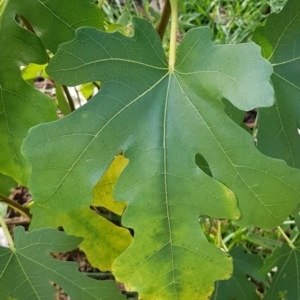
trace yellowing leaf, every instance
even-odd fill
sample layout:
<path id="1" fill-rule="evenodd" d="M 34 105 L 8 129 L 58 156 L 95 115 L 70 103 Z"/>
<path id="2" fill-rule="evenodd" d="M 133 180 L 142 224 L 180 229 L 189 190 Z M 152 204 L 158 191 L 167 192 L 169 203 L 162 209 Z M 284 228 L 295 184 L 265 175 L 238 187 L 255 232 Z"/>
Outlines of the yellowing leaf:
<path id="1" fill-rule="evenodd" d="M 116 202 L 113 197 L 113 190 L 116 182 L 121 173 L 128 163 L 129 160 L 122 155 L 117 155 L 104 175 L 99 181 L 96 185 L 94 189 L 94 199 L 92 205 L 95 206 L 102 206 L 119 215 L 123 215 L 122 214 L 126 206 L 126 202 Z"/>
<path id="2" fill-rule="evenodd" d="M 22 75 L 23 79 L 27 81 L 28 80 L 34 79 L 38 76 L 40 76 L 44 78 L 48 78 L 48 76 L 45 70 L 45 68 L 47 65 L 48 64 L 37 65 L 39 64 L 30 63 L 23 69 L 22 70 Z"/>
<path id="3" fill-rule="evenodd" d="M 85 252 L 89 261 L 93 267 L 96 267 L 103 271 L 111 270 L 112 263 L 130 244 L 132 240 L 129 230 L 125 228 L 119 227 L 97 214 L 88 207 L 78 211 L 73 211 L 65 213 L 60 213 L 54 210 L 36 204 L 35 203 L 31 209 L 33 216 L 32 224 L 30 228 L 34 229 L 46 227 L 52 227 L 56 228 L 62 225 L 66 233 L 79 237 L 83 237 L 85 239 L 80 243 L 79 248 Z"/>
<path id="4" fill-rule="evenodd" d="M 34 216 L 31 225 L 31 229 L 47 227 L 57 227 L 62 226 L 68 234 L 80 237 L 84 237 L 84 239 L 78 247 L 85 252 L 91 265 L 98 268 L 103 271 L 111 270 L 114 260 L 123 253 L 132 242 L 132 237 L 128 229 L 117 226 L 96 213 L 88 207 L 81 210 L 72 211 L 65 213 L 58 212 L 48 207 L 44 207 L 38 204 L 34 204 L 30 211 Z M 94 192 L 94 199 L 93 206 L 102 206 L 120 215 L 122 214 L 126 206 L 126 202 L 116 203 L 112 195 L 115 184 L 121 173 L 128 163 L 129 160 L 122 155 L 117 155 L 107 171 L 95 187 Z"/>
<path id="5" fill-rule="evenodd" d="M 86 100 L 89 100 L 93 95 L 95 90 L 95 86 L 94 83 L 84 83 L 86 84 L 82 84 L 79 89 L 82 94 Z M 97 83 L 100 87 L 100 82 L 98 82 Z"/>

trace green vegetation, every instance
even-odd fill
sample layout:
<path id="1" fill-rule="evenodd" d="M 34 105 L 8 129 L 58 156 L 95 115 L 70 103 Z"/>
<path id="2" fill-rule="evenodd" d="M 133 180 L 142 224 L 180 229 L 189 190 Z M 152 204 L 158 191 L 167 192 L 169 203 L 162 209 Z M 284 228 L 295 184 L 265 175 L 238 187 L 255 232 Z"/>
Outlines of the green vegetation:
<path id="1" fill-rule="evenodd" d="M 170 10 L 146 1 L 105 1 L 75 0 L 62 5 L 60 1 L 34 0 L 25 4 L 17 0 L 0 1 L 0 114 L 0 223 L 10 248 L 0 247 L 0 299 L 54 299 L 57 285 L 72 299 L 141 299 L 145 300 L 226 299 L 250 300 L 259 299 L 300 299 L 299 265 L 300 253 L 299 237 L 300 171 L 299 104 L 300 76 L 297 63 L 300 58 L 300 2 L 295 0 L 283 1 L 170 1 Z M 100 271 L 91 277 L 108 277 L 124 284 L 122 291 L 113 280 L 94 280 L 75 270 L 75 263 L 56 260 L 54 254 L 72 250 L 78 246 L 85 253 L 91 265 Z M 12 237 L 6 216 L 7 205 L 31 221 L 28 233 L 18 225 Z M 24 207 L 9 198 L 9 192 L 16 183 L 28 187 L 34 200 Z M 56 86 L 56 100 L 51 99 L 33 86 L 36 75 L 51 78 Z M 253 134 L 243 123 L 246 112 L 255 109 L 258 113 Z M 88 101 L 77 109 L 70 92 L 72 86 Z"/>

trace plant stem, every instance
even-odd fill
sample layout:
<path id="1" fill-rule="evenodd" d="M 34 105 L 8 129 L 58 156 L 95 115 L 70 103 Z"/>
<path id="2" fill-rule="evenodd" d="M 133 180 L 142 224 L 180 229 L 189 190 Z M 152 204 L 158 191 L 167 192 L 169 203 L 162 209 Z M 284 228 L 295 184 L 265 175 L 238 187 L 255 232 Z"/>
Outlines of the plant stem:
<path id="1" fill-rule="evenodd" d="M 217 247 L 220 248 L 222 247 L 227 253 L 228 251 L 228 249 L 222 238 L 221 232 L 221 228 L 222 224 L 220 220 L 218 220 L 217 223 Z"/>
<path id="2" fill-rule="evenodd" d="M 13 218 L 5 218 L 5 220 L 4 218 L 6 225 L 10 226 L 8 225 L 28 225 L 30 221 L 26 219 L 25 219 L 22 217 L 17 217 Z"/>
<path id="3" fill-rule="evenodd" d="M 100 8 L 98 9 L 101 9 L 104 2 L 104 0 L 98 0 L 98 4 L 96 5 Z"/>
<path id="4" fill-rule="evenodd" d="M 12 237 L 4 220 L 4 219 L 0 213 L 0 224 L 3 229 L 4 232 L 10 246 L 10 249 L 14 252 L 16 250 L 14 244 Z"/>
<path id="5" fill-rule="evenodd" d="M 169 71 L 170 73 L 173 72 L 176 58 L 176 51 L 177 33 L 177 29 L 178 13 L 177 0 L 170 0 L 171 12 L 171 27 L 170 42 L 169 61 Z"/>
<path id="6" fill-rule="evenodd" d="M 171 14 L 171 10 L 170 1 L 168 0 L 166 0 L 162 13 L 161 17 L 158 24 L 156 28 L 156 30 L 159 35 L 161 39 L 162 40 L 163 40 L 164 34 Z"/>
<path id="7" fill-rule="evenodd" d="M 105 277 L 110 277 L 113 276 L 111 277 L 115 276 L 111 273 L 98 272 L 94 273 L 88 272 L 81 272 L 85 275 L 91 277 L 96 277 L 94 278 L 100 277 L 98 278 Z"/>
<path id="8" fill-rule="evenodd" d="M 63 85 L 62 86 L 65 93 L 69 104 L 71 109 L 71 111 L 74 111 L 75 110 L 75 106 L 73 100 L 67 87 Z"/>
<path id="9" fill-rule="evenodd" d="M 227 253 L 229 250 L 223 240 L 224 239 L 221 239 L 221 243 L 223 248 Z"/>
<path id="10" fill-rule="evenodd" d="M 279 231 L 282 235 L 288 244 L 292 249 L 296 249 L 295 245 L 294 245 L 287 235 L 285 233 L 279 225 L 278 227 L 277 227 Z"/>
<path id="11" fill-rule="evenodd" d="M 221 246 L 221 238 L 222 240 L 221 233 L 221 222 L 219 219 L 217 222 L 217 247 L 220 248 Z"/>
<path id="12" fill-rule="evenodd" d="M 100 86 L 97 82 L 93 82 L 93 85 L 99 90 L 100 90 Z"/>
<path id="13" fill-rule="evenodd" d="M 10 199 L 1 194 L 0 195 L 0 202 L 2 202 L 6 204 L 13 209 L 17 211 L 21 214 L 28 218 L 30 221 L 32 217 L 32 215 L 30 213 L 29 209 Z"/>

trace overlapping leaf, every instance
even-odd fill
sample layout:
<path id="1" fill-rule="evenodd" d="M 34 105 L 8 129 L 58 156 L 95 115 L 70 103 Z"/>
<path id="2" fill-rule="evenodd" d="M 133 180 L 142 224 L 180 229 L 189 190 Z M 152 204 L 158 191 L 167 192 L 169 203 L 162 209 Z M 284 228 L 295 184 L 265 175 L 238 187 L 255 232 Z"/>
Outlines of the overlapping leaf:
<path id="1" fill-rule="evenodd" d="M 103 28 L 103 17 L 96 5 L 91 0 L 79 1 L 67 1 L 63 6 L 59 0 L 52 1 L 40 0 L 28 1 L 8 0 L 0 18 L 0 136 L 1 140 L 0 151 L 0 172 L 10 176 L 23 185 L 27 185 L 30 168 L 28 163 L 21 154 L 20 147 L 30 128 L 41 123 L 57 119 L 54 101 L 34 89 L 23 81 L 20 70 L 20 65 L 26 65 L 32 62 L 39 64 L 45 64 L 48 60 L 46 48 L 55 53 L 59 44 L 72 39 L 76 28 L 85 25 L 93 26 L 97 28 Z M 36 34 L 24 29 L 17 23 L 16 19 L 23 20 Z"/>
<path id="2" fill-rule="evenodd" d="M 7 299 L 11 298 L 36 300 L 40 299 L 53 300 L 57 289 L 49 282 L 54 282 L 64 289 L 69 296 L 74 300 L 78 299 L 83 300 L 93 299 L 97 300 L 102 299 L 120 300 L 125 298 L 120 292 L 114 281 L 97 281 L 87 277 L 77 270 L 77 264 L 73 262 L 65 262 L 57 260 L 51 257 L 49 252 L 63 252 L 75 249 L 81 239 L 79 238 L 68 236 L 63 232 L 59 232 L 54 229 L 42 229 L 26 233 L 22 227 L 18 227 L 14 230 L 15 242 L 15 250 L 7 248 L 0 247 L 0 281 L 1 299 Z"/>
<path id="3" fill-rule="evenodd" d="M 24 144 L 24 154 L 33 165 L 30 187 L 36 201 L 50 207 L 59 207 L 65 211 L 91 204 L 93 187 L 111 163 L 114 155 L 122 151 L 130 162 L 117 183 L 115 194 L 118 200 L 125 200 L 129 203 L 123 218 L 124 225 L 134 229 L 134 242 L 115 262 L 114 271 L 119 281 L 124 282 L 129 289 L 139 291 L 141 299 L 205 299 L 212 292 L 214 280 L 229 278 L 231 271 L 231 263 L 229 257 L 208 243 L 198 224 L 199 214 L 220 218 L 238 219 L 240 215 L 234 193 L 237 197 L 242 215 L 240 224 L 254 224 L 266 228 L 270 228 L 282 222 L 299 201 L 300 188 L 298 184 L 300 172 L 287 166 L 284 162 L 265 157 L 254 146 L 250 135 L 231 120 L 225 113 L 222 98 L 230 100 L 236 107 L 246 110 L 259 106 L 272 105 L 273 97 L 269 79 L 272 70 L 268 62 L 260 57 L 260 49 L 254 44 L 219 46 L 213 45 L 208 28 L 190 30 L 179 47 L 174 71 L 169 71 L 159 37 L 147 21 L 135 19 L 135 34 L 131 39 L 118 33 L 106 34 L 91 28 L 83 28 L 77 31 L 75 40 L 61 46 L 57 54 L 51 62 L 47 72 L 61 83 L 71 85 L 98 80 L 102 83 L 101 91 L 86 105 L 65 118 L 54 123 L 40 125 L 33 129 Z M 208 164 L 212 177 L 196 166 L 195 158 L 198 152 Z M 63 152 L 68 146 L 68 156 L 62 161 L 57 161 L 57 153 Z"/>
<path id="4" fill-rule="evenodd" d="M 34 229 L 46 227 L 52 227 L 56 228 L 62 225 L 67 234 L 85 238 L 80 244 L 79 248 L 84 251 L 91 265 L 98 268 L 102 271 L 111 270 L 113 261 L 129 246 L 132 241 L 131 235 L 128 229 L 117 226 L 96 213 L 88 207 L 80 210 L 62 213 L 50 208 L 34 204 L 31 210 L 33 218 L 30 228 Z M 112 196 L 113 189 L 116 181 L 122 171 L 127 164 L 127 160 L 119 154 L 115 159 L 110 167 L 94 188 L 94 197 L 93 206 L 101 206 L 121 215 L 126 207 L 126 203 L 116 203 Z"/>
<path id="5" fill-rule="evenodd" d="M 300 279 L 299 281 L 300 265 L 299 263 L 300 259 L 300 249 L 299 242 L 295 249 L 290 248 L 287 244 L 283 244 L 283 246 L 277 249 L 269 256 L 265 262 L 264 266 L 259 273 L 265 274 L 271 271 L 272 268 L 277 267 L 277 270 L 272 280 L 270 288 L 265 295 L 264 299 L 268 300 L 279 299 L 300 299 Z"/>
<path id="6" fill-rule="evenodd" d="M 292 167 L 300 168 L 300 137 L 298 133 L 300 126 L 300 32 L 299 28 L 300 16 L 300 2 L 297 0 L 289 0 L 283 9 L 279 14 L 273 14 L 268 17 L 266 25 L 257 29 L 252 39 L 261 46 L 263 56 L 271 62 L 273 66 L 272 82 L 275 92 L 276 103 L 273 107 L 260 109 L 259 114 L 258 148 L 264 153 L 272 157 L 283 159 Z"/>
<path id="7" fill-rule="evenodd" d="M 262 267 L 263 262 L 261 258 L 252 254 L 246 254 L 242 248 L 236 247 L 229 253 L 233 258 L 234 270 L 232 276 L 229 280 L 225 281 L 217 282 L 215 285 L 215 290 L 212 296 L 211 295 L 211 300 L 227 300 L 231 299 L 244 300 L 251 300 L 260 299 L 256 291 L 256 286 L 246 277 L 249 276 L 259 281 L 265 281 L 265 276 L 259 275 L 258 272 Z"/>

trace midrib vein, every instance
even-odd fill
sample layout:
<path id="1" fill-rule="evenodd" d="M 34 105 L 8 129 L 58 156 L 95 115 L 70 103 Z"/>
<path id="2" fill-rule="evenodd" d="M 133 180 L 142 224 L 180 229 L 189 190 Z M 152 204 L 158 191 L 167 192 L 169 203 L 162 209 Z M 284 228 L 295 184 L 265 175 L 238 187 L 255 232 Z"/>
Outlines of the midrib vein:
<path id="1" fill-rule="evenodd" d="M 176 295 L 176 299 L 178 299 L 178 294 L 176 285 L 175 274 L 174 269 L 175 271 L 174 262 L 173 244 L 172 235 L 172 231 L 170 218 L 169 203 L 168 196 L 167 173 L 167 149 L 166 140 L 167 118 L 167 113 L 169 94 L 170 89 L 170 85 L 172 74 L 169 74 L 169 78 L 166 96 L 165 103 L 164 112 L 163 133 L 163 149 L 164 153 L 163 157 L 164 161 L 164 184 L 166 203 L 166 208 L 168 224 L 169 233 L 170 247 L 172 263 L 173 282 L 174 286 Z"/>

